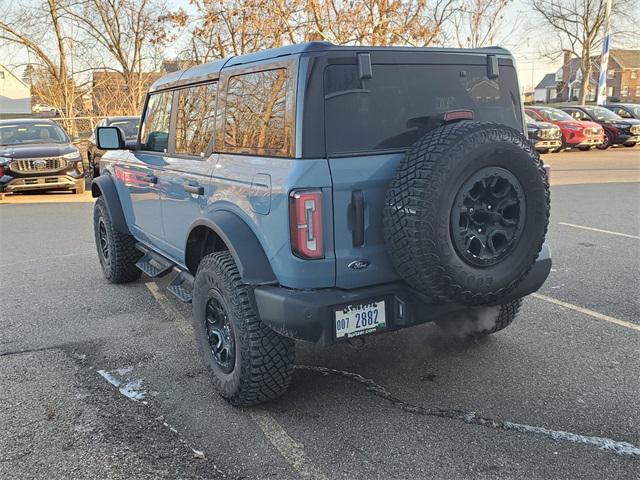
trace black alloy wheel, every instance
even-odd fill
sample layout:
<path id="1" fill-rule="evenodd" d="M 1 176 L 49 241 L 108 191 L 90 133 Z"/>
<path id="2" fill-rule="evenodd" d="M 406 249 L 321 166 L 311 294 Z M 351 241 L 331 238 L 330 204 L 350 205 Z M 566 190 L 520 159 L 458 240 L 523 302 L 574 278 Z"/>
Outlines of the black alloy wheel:
<path id="1" fill-rule="evenodd" d="M 217 290 L 214 289 L 210 290 L 210 297 L 207 303 L 206 312 L 205 326 L 211 352 L 214 359 L 219 368 L 225 373 L 229 373 L 233 370 L 235 363 L 235 340 L 232 326 L 229 320 L 226 306 L 221 294 Z"/>
<path id="2" fill-rule="evenodd" d="M 106 225 L 102 216 L 98 221 L 98 234 L 99 246 L 98 244 L 99 251 L 104 261 L 107 262 L 109 261 L 109 242 Z"/>
<path id="3" fill-rule="evenodd" d="M 461 187 L 456 197 L 450 218 L 452 239 L 458 253 L 464 261 L 474 266 L 483 267 L 497 264 L 509 254 L 518 243 L 523 229 L 526 212 L 526 202 L 522 185 L 512 173 L 502 167 L 485 167 L 474 173 Z"/>

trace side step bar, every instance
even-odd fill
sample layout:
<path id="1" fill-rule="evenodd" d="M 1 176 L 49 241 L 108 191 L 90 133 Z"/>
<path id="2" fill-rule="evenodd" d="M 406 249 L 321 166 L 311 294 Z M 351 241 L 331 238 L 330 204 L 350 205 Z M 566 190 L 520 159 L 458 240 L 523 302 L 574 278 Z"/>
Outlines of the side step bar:
<path id="1" fill-rule="evenodd" d="M 167 290 L 175 295 L 180 300 L 186 303 L 190 303 L 192 299 L 192 294 L 194 281 L 194 277 L 189 271 L 179 270 L 178 274 L 167 287 Z"/>
<path id="2" fill-rule="evenodd" d="M 167 287 L 167 290 L 177 297 L 181 302 L 190 303 L 192 300 L 192 291 L 195 278 L 189 271 L 183 269 L 167 258 L 143 245 L 139 243 L 135 247 L 145 255 L 136 263 L 136 267 L 143 271 L 147 275 L 153 278 L 158 278 L 166 275 L 175 270 L 177 274 Z"/>
<path id="3" fill-rule="evenodd" d="M 170 272 L 174 266 L 174 263 L 160 255 L 139 244 L 135 247 L 144 253 L 143 257 L 136 263 L 136 267 L 143 271 L 148 277 L 157 278 L 163 276 Z"/>

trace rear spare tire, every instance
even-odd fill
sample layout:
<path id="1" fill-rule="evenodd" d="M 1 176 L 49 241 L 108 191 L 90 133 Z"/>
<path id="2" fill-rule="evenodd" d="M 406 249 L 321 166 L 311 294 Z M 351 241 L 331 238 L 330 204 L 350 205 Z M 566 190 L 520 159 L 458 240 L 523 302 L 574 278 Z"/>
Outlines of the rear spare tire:
<path id="1" fill-rule="evenodd" d="M 550 200 L 548 180 L 538 153 L 521 133 L 505 125 L 475 122 L 462 122 L 443 126 L 426 134 L 411 147 L 397 169 L 388 189 L 384 212 L 384 226 L 387 248 L 393 263 L 400 275 L 415 289 L 437 300 L 472 305 L 496 303 L 520 283 L 534 264 L 545 238 L 549 218 Z"/>

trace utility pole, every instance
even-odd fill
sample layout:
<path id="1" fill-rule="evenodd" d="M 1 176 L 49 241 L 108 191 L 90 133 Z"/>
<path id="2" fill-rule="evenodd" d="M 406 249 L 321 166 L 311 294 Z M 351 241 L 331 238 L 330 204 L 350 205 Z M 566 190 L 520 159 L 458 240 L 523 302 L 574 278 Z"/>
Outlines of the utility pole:
<path id="1" fill-rule="evenodd" d="M 607 93 L 608 61 L 609 57 L 610 29 L 610 14 L 612 6 L 612 0 L 607 0 L 607 3 L 605 13 L 603 50 L 600 63 L 600 71 L 598 84 L 597 99 L 596 103 L 599 105 L 603 105 L 606 103 Z"/>

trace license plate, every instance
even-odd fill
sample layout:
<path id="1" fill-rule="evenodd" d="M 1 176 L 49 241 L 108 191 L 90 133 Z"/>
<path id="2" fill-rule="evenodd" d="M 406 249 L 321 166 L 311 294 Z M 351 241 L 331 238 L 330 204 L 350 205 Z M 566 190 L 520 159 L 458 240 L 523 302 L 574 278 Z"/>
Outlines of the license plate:
<path id="1" fill-rule="evenodd" d="M 384 329 L 386 327 L 385 304 L 384 300 L 374 302 L 351 304 L 336 310 L 334 315 L 335 319 L 336 338 L 346 337 L 350 338 Z"/>

